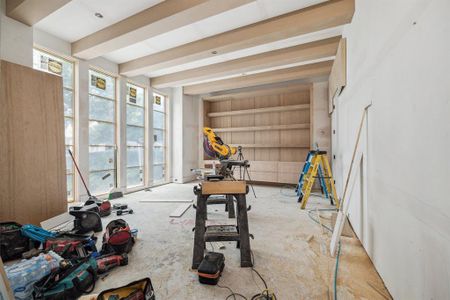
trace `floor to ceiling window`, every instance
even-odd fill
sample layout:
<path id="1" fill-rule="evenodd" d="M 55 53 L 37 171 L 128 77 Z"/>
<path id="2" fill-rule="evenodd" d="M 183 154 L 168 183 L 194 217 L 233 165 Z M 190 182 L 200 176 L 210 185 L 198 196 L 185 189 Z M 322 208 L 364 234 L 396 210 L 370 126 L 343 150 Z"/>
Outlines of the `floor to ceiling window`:
<path id="1" fill-rule="evenodd" d="M 89 186 L 92 193 L 98 195 L 107 193 L 117 185 L 116 166 L 117 149 L 116 144 L 116 78 L 94 70 L 89 70 Z"/>
<path id="2" fill-rule="evenodd" d="M 166 182 L 166 115 L 166 98 L 162 95 L 154 92 L 153 97 L 153 185 L 161 184 Z"/>
<path id="3" fill-rule="evenodd" d="M 126 112 L 127 162 L 127 188 L 136 187 L 144 185 L 145 175 L 145 126 L 146 122 L 145 113 L 145 89 L 139 86 L 127 82 L 127 95 Z"/>
<path id="4" fill-rule="evenodd" d="M 61 57 L 53 55 L 44 51 L 37 49 L 33 49 L 33 68 L 61 76 L 63 80 L 64 114 L 65 130 L 65 139 L 66 149 L 70 149 L 74 153 L 74 126 L 75 122 L 74 105 L 74 63 Z M 66 152 L 66 166 L 67 188 L 67 195 L 68 201 L 74 201 L 74 170 L 72 161 L 67 150 Z"/>

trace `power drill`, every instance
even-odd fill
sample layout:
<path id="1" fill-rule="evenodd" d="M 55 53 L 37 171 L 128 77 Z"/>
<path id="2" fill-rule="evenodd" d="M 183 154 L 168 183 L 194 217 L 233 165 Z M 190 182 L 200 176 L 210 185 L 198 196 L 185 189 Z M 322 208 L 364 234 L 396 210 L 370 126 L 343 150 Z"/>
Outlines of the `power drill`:
<path id="1" fill-rule="evenodd" d="M 98 270 L 97 271 L 99 274 L 107 272 L 113 268 L 117 266 L 123 266 L 128 264 L 128 257 L 126 253 L 119 255 L 113 254 L 101 256 L 97 258 L 96 258 Z"/>

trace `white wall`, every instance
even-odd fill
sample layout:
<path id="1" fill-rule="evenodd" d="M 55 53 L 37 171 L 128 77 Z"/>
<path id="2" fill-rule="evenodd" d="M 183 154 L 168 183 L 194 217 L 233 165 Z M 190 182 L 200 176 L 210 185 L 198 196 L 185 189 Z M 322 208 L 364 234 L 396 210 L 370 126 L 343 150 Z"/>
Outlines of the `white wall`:
<path id="1" fill-rule="evenodd" d="M 191 169 L 199 167 L 199 145 L 198 130 L 199 126 L 198 111 L 200 102 L 200 98 L 183 94 L 183 88 L 174 88 L 172 98 L 172 139 L 172 182 L 183 183 L 194 180 L 195 176 L 191 171 Z"/>
<path id="2" fill-rule="evenodd" d="M 330 154 L 331 148 L 331 120 L 330 116 L 328 112 L 328 82 L 317 82 L 312 84 L 311 95 L 311 101 L 312 135 L 311 146 L 314 147 L 317 143 L 321 150 L 327 151 L 328 154 Z"/>
<path id="3" fill-rule="evenodd" d="M 201 100 L 199 96 L 185 96 L 183 106 L 183 125 L 184 129 L 183 140 L 183 147 L 187 150 L 183 152 L 183 181 L 187 182 L 195 179 L 195 175 L 192 173 L 191 169 L 195 169 L 199 167 L 199 149 L 201 145 L 198 143 L 199 139 L 199 123 L 198 112 Z"/>
<path id="4" fill-rule="evenodd" d="M 450 144 L 450 0 L 380 0 L 376 1 L 356 0 L 356 11 L 352 24 L 347 27 L 344 34 L 348 39 L 348 84 L 343 93 L 338 99 L 333 121 L 337 136 L 332 148 L 337 157 L 334 171 L 340 192 L 349 167 L 357 130 L 364 107 L 371 103 L 364 126 L 361 145 L 362 161 L 356 162 L 358 166 L 356 181 L 352 183 L 350 220 L 390 292 L 395 299 L 450 299 L 450 204 L 447 187 L 450 182 L 450 164 L 447 158 Z"/>
<path id="5" fill-rule="evenodd" d="M 30 67 L 32 67 L 33 63 L 32 49 L 33 43 L 33 32 L 32 28 L 10 18 L 5 15 L 5 11 L 6 7 L 5 0 L 0 0 L 0 58 L 15 63 Z"/>

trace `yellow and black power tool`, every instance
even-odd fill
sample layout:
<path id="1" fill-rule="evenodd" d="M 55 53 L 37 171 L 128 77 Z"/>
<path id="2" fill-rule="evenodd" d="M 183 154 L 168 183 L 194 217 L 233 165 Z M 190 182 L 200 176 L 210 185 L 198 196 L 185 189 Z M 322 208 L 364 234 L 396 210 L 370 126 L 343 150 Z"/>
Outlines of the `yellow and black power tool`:
<path id="1" fill-rule="evenodd" d="M 224 143 L 220 137 L 216 135 L 212 129 L 208 127 L 203 127 L 204 140 L 203 145 L 205 153 L 212 158 L 216 158 L 220 160 L 225 160 L 229 158 L 237 152 L 237 148 L 228 145 Z"/>

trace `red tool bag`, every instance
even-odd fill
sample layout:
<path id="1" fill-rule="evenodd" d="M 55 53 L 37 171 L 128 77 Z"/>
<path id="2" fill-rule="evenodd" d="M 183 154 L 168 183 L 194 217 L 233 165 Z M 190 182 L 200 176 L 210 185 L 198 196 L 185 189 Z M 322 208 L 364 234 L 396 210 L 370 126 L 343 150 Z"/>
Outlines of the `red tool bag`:
<path id="1" fill-rule="evenodd" d="M 119 254 L 126 253 L 130 252 L 135 242 L 133 237 L 129 226 L 125 220 L 121 219 L 117 219 L 112 221 L 107 225 L 103 238 L 102 254 L 114 253 Z"/>
<path id="2" fill-rule="evenodd" d="M 82 253 L 86 255 L 91 252 L 96 252 L 97 250 L 95 244 L 96 238 L 92 236 L 79 235 L 73 234 L 61 234 L 55 237 L 47 239 L 44 246 L 45 251 L 49 251 L 51 250 L 55 252 L 64 258 L 71 258 L 80 256 Z"/>

